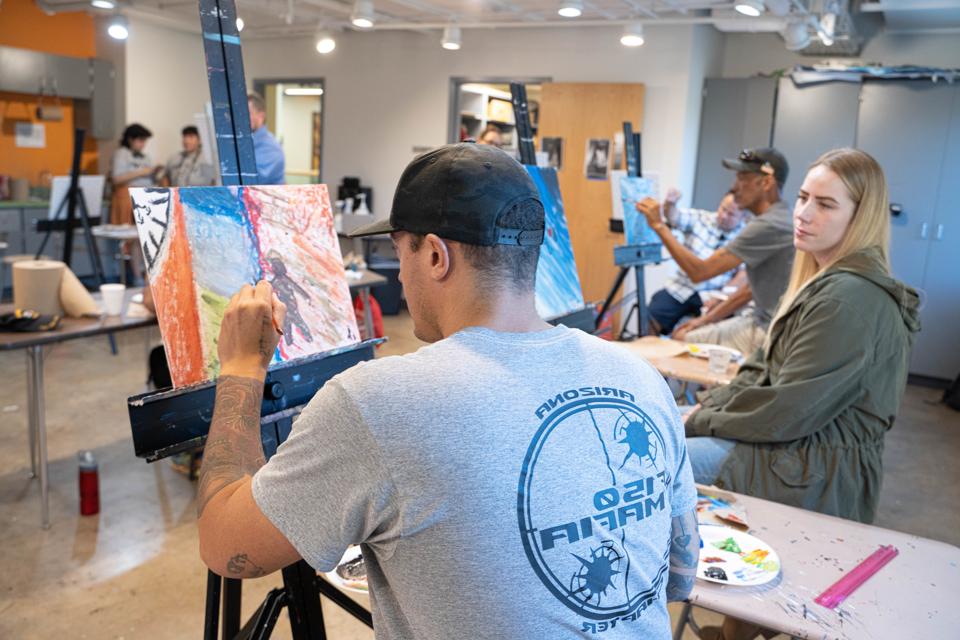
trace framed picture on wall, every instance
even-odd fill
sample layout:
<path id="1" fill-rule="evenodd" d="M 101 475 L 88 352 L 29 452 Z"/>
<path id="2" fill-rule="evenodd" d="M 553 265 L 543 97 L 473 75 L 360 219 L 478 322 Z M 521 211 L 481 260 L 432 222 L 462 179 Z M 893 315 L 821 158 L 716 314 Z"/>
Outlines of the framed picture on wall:
<path id="1" fill-rule="evenodd" d="M 610 160 L 611 142 L 609 139 L 603 139 L 591 138 L 587 140 L 585 159 L 585 174 L 587 179 L 594 180 L 607 180 Z"/>
<path id="2" fill-rule="evenodd" d="M 546 165 L 559 170 L 563 167 L 563 139 L 559 137 L 543 137 L 541 140 L 541 150 L 547 154 L 548 161 Z"/>

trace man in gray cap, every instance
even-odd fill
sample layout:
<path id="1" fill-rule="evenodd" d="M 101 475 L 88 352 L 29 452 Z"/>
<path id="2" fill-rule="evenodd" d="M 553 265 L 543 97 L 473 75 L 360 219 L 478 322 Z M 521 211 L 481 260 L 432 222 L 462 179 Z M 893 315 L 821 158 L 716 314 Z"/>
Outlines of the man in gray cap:
<path id="1" fill-rule="evenodd" d="M 663 379 L 645 361 L 599 338 L 539 319 L 534 304 L 535 272 L 544 230 L 544 211 L 533 181 L 521 165 L 496 147 L 464 143 L 445 146 L 414 159 L 400 178 L 389 219 L 355 231 L 359 235 L 389 232 L 398 251 L 401 277 L 417 337 L 433 343 L 413 354 L 365 362 L 335 377 L 315 395 L 274 457 L 264 464 L 259 435 L 259 412 L 265 371 L 279 336 L 271 327 L 271 318 L 283 327 L 283 308 L 266 282 L 246 287 L 229 303 L 218 344 L 221 366 L 214 416 L 207 441 L 198 494 L 201 557 L 214 571 L 228 577 L 257 577 L 303 558 L 319 571 L 332 571 L 350 544 L 362 545 L 377 638 L 470 639 L 585 637 L 670 639 L 667 600 L 684 600 L 692 590 L 699 550 L 695 507 L 696 496 L 679 412 Z"/>
<path id="2" fill-rule="evenodd" d="M 737 172 L 732 190 L 737 206 L 752 211 L 756 216 L 735 239 L 705 259 L 697 257 L 675 238 L 662 218 L 660 204 L 650 197 L 636 204 L 680 268 L 697 284 L 745 264 L 748 284 L 702 316 L 688 321 L 678 328 L 673 337 L 691 342 L 718 344 L 734 348 L 749 356 L 762 345 L 767 328 L 781 296 L 786 289 L 794 255 L 792 213 L 781 198 L 783 185 L 788 175 L 788 163 L 779 151 L 771 148 L 743 150 L 737 158 L 723 159 L 723 166 Z M 733 317 L 728 317 L 752 299 L 756 307 Z"/>

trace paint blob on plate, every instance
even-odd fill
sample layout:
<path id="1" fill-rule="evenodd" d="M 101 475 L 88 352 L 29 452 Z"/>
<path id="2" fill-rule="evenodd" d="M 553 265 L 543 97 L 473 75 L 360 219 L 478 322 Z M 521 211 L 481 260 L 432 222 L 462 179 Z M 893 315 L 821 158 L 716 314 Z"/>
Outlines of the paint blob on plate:
<path id="1" fill-rule="evenodd" d="M 707 581 L 736 586 L 751 586 L 762 585 L 775 579 L 780 571 L 780 562 L 778 554 L 771 547 L 761 540 L 751 535 L 728 527 L 707 525 L 700 525 L 699 530 L 703 545 L 701 549 L 697 572 L 697 577 Z"/>

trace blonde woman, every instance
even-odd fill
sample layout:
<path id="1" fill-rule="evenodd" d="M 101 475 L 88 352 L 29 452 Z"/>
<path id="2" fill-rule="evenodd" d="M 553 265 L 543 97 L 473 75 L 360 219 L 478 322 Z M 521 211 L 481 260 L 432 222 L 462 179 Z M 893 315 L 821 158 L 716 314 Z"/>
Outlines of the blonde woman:
<path id="1" fill-rule="evenodd" d="M 919 327 L 916 292 L 891 276 L 888 253 L 890 232 L 887 188 L 882 169 L 871 156 L 853 148 L 827 151 L 808 169 L 793 213 L 796 256 L 787 290 L 769 328 L 764 348 L 745 363 L 731 384 L 706 391 L 686 421 L 688 449 L 696 481 L 808 509 L 869 523 L 875 518 L 881 485 L 884 433 L 892 427 L 906 382 L 911 343 Z"/>

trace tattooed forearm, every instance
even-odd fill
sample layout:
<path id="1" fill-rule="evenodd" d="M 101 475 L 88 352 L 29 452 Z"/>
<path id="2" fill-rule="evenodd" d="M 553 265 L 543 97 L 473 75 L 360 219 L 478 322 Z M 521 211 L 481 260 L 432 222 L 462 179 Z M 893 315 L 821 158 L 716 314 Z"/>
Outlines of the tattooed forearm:
<path id="1" fill-rule="evenodd" d="M 220 378 L 217 385 L 215 411 L 205 446 L 198 487 L 198 518 L 212 498 L 225 486 L 247 475 L 252 475 L 265 463 L 260 434 L 260 412 L 264 382 L 251 378 L 227 376 Z"/>
<path id="2" fill-rule="evenodd" d="M 694 510 L 672 519 L 671 530 L 670 565 L 668 584 L 666 592 L 668 601 L 680 601 L 685 600 L 689 597 L 694 585 L 699 554 L 699 547 L 700 541 L 697 527 L 696 512 Z"/>
<path id="3" fill-rule="evenodd" d="M 266 575 L 266 571 L 251 560 L 247 554 L 243 553 L 239 553 L 231 557 L 228 561 L 226 567 L 230 577 L 243 578 L 257 578 Z"/>

